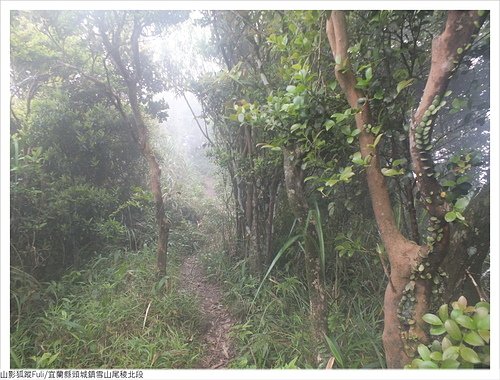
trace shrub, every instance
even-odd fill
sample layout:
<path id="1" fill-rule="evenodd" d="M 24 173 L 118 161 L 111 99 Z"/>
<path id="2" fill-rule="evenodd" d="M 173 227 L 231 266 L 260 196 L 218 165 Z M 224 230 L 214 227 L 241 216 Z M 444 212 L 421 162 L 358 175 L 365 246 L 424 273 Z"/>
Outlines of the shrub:
<path id="1" fill-rule="evenodd" d="M 406 368 L 425 369 L 435 369 L 439 368 L 446 369 L 483 367 L 489 367 L 490 361 L 490 317 L 489 313 L 490 305 L 486 302 L 479 302 L 474 306 L 468 306 L 466 298 L 462 296 L 452 304 L 452 309 L 450 313 L 447 304 L 442 305 L 439 309 L 437 314 L 424 314 L 423 319 L 430 327 L 430 335 L 435 336 L 443 336 L 440 340 L 436 339 L 429 345 L 420 344 L 418 348 L 419 357 L 414 359 Z"/>

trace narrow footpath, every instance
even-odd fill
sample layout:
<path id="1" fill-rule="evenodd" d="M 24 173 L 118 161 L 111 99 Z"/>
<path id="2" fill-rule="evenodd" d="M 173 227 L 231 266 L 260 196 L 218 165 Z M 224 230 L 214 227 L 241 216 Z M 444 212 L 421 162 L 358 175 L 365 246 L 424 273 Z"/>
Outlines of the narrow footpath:
<path id="1" fill-rule="evenodd" d="M 218 285 L 209 281 L 206 277 L 204 269 L 196 256 L 192 255 L 187 257 L 182 265 L 180 275 L 180 283 L 183 284 L 183 290 L 199 299 L 203 330 L 203 341 L 206 346 L 206 356 L 200 359 L 198 367 L 207 369 L 226 368 L 228 364 L 234 357 L 234 352 L 229 335 L 231 327 L 235 324 L 235 320 L 231 316 L 229 312 L 222 302 L 223 295 L 222 291 Z"/>

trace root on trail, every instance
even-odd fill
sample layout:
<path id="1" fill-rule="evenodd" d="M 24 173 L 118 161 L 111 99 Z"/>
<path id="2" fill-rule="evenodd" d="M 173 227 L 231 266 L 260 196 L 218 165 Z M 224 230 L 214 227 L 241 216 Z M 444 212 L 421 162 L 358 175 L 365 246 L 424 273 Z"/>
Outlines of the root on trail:
<path id="1" fill-rule="evenodd" d="M 229 362 L 234 357 L 234 352 L 229 335 L 231 327 L 236 323 L 222 302 L 222 292 L 218 285 L 210 282 L 206 278 L 203 268 L 196 256 L 189 256 L 183 262 L 180 273 L 183 290 L 199 299 L 200 303 L 200 308 L 203 330 L 203 341 L 207 348 L 205 357 L 201 358 L 198 367 L 207 369 L 226 368 Z"/>

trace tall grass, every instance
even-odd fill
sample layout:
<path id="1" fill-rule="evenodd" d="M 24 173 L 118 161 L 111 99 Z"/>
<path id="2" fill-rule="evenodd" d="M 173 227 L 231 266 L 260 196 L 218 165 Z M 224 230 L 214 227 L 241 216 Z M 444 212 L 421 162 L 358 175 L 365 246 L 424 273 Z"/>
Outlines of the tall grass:
<path id="1" fill-rule="evenodd" d="M 316 348 L 308 329 L 309 305 L 307 294 L 306 282 L 304 278 L 277 271 L 263 282 L 249 272 L 246 260 L 241 260 L 235 263 L 225 254 L 213 253 L 204 257 L 204 262 L 211 276 L 225 286 L 225 302 L 239 322 L 232 330 L 232 335 L 237 348 L 237 356 L 231 363 L 231 368 L 318 368 L 314 354 Z M 329 312 L 328 321 L 330 336 L 325 339 L 326 355 L 337 357 L 333 368 L 385 368 L 385 361 L 381 344 L 382 320 L 382 286 L 374 290 L 370 281 L 352 276 L 353 287 L 352 293 L 346 289 L 341 290 L 342 297 L 336 300 L 329 298 Z M 335 350 L 331 350 L 331 346 L 329 341 L 335 342 Z M 260 285 L 259 295 L 255 296 Z"/>
<path id="2" fill-rule="evenodd" d="M 168 275 L 160 281 L 155 280 L 154 253 L 147 249 L 137 253 L 117 252 L 111 256 L 97 258 L 90 263 L 85 270 L 69 273 L 60 281 L 47 284 L 40 295 L 46 304 L 44 308 L 34 310 L 20 318 L 11 330 L 11 367 L 16 368 L 190 368 L 195 366 L 202 352 L 202 346 L 198 339 L 200 324 L 197 302 L 184 292 L 178 292 L 177 267 L 179 259 L 171 258 Z"/>

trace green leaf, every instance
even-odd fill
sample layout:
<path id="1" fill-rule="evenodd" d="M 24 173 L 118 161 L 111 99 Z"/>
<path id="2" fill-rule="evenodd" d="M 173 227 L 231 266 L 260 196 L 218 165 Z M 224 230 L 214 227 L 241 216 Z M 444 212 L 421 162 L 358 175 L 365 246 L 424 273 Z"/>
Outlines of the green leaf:
<path id="1" fill-rule="evenodd" d="M 464 335 L 464 341 L 469 344 L 473 346 L 484 346 L 485 343 L 481 337 L 478 333 L 474 331 L 470 331 Z"/>
<path id="2" fill-rule="evenodd" d="M 381 171 L 384 176 L 388 176 L 389 177 L 398 175 L 402 175 L 404 174 L 404 170 L 402 169 L 396 170 L 398 169 L 390 168 L 382 168 Z"/>
<path id="3" fill-rule="evenodd" d="M 469 203 L 469 199 L 466 197 L 460 197 L 456 202 L 454 206 L 458 211 L 462 212 L 466 208 Z"/>
<path id="4" fill-rule="evenodd" d="M 478 308 L 482 307 L 483 308 L 487 309 L 489 312 L 490 308 L 490 304 L 487 302 L 481 301 L 477 303 L 476 303 L 475 307 Z"/>
<path id="5" fill-rule="evenodd" d="M 456 213 L 454 211 L 450 211 L 445 214 L 445 220 L 449 223 L 453 222 L 457 217 Z"/>
<path id="6" fill-rule="evenodd" d="M 374 149 L 375 149 L 378 144 L 380 141 L 383 135 L 383 133 L 379 134 L 375 139 L 375 140 L 373 144 L 371 144 Z"/>
<path id="7" fill-rule="evenodd" d="M 437 369 L 439 368 L 437 364 L 430 360 L 424 360 L 423 362 L 419 363 L 418 368 L 423 369 Z"/>
<path id="8" fill-rule="evenodd" d="M 447 90 L 444 95 L 444 97 L 447 97 L 451 95 L 452 93 L 452 91 L 451 90 Z"/>
<path id="9" fill-rule="evenodd" d="M 449 304 L 443 304 L 438 310 L 438 315 L 442 322 L 444 322 L 449 318 L 448 305 Z"/>
<path id="10" fill-rule="evenodd" d="M 367 80 L 371 80 L 373 75 L 372 71 L 372 67 L 368 67 L 365 72 L 365 75 Z"/>
<path id="11" fill-rule="evenodd" d="M 490 330 L 490 319 L 489 315 L 485 315 L 487 316 L 483 316 L 477 317 L 474 319 L 478 330 Z"/>
<path id="12" fill-rule="evenodd" d="M 435 351 L 430 354 L 430 359 L 432 359 L 434 361 L 441 361 L 442 359 L 442 353 L 438 351 Z"/>
<path id="13" fill-rule="evenodd" d="M 384 94 L 383 90 L 378 90 L 378 92 L 377 90 L 373 96 L 374 99 L 381 100 L 384 98 Z"/>
<path id="14" fill-rule="evenodd" d="M 420 364 L 424 361 L 423 360 L 418 358 L 416 358 L 412 360 L 411 364 L 411 368 L 418 369 Z"/>
<path id="15" fill-rule="evenodd" d="M 298 129 L 299 129 L 303 128 L 303 124 L 299 123 L 295 123 L 297 124 L 292 125 L 290 129 L 291 132 L 293 132 L 297 130 Z"/>
<path id="16" fill-rule="evenodd" d="M 444 337 L 441 343 L 442 350 L 443 352 L 453 345 L 449 338 L 448 337 Z"/>
<path id="17" fill-rule="evenodd" d="M 293 100 L 293 104 L 300 107 L 300 106 L 304 105 L 304 97 L 300 96 L 296 96 Z"/>
<path id="18" fill-rule="evenodd" d="M 452 339 L 459 341 L 462 339 L 462 333 L 456 322 L 450 319 L 449 319 L 443 323 L 446 330 Z"/>
<path id="19" fill-rule="evenodd" d="M 460 346 L 460 356 L 466 361 L 470 363 L 477 364 L 481 362 L 478 355 L 473 349 L 464 346 Z"/>
<path id="20" fill-rule="evenodd" d="M 441 186 L 448 187 L 454 187 L 456 184 L 456 182 L 451 180 L 443 180 L 441 184 L 443 185 Z"/>
<path id="21" fill-rule="evenodd" d="M 487 343 L 489 343 L 490 339 L 490 331 L 488 330 L 478 330 L 478 333 L 483 340 Z"/>
<path id="22" fill-rule="evenodd" d="M 449 358 L 451 359 L 442 360 L 444 361 L 441 364 L 441 368 L 444 369 L 455 369 L 459 368 L 460 364 L 461 363 L 454 359 Z"/>
<path id="23" fill-rule="evenodd" d="M 259 146 L 261 147 L 259 148 L 264 149 L 270 149 L 274 151 L 278 151 L 282 149 L 278 146 L 276 146 L 269 144 L 264 144 Z"/>
<path id="24" fill-rule="evenodd" d="M 297 86 L 290 85 L 286 87 L 286 91 L 289 92 L 293 93 L 295 91 L 296 87 Z"/>
<path id="25" fill-rule="evenodd" d="M 339 182 L 339 179 L 335 178 L 331 178 L 325 182 L 325 185 L 330 187 L 333 186 Z"/>
<path id="26" fill-rule="evenodd" d="M 419 353 L 421 358 L 425 360 L 423 361 L 430 360 L 430 351 L 428 347 L 422 344 L 418 344 L 420 345 L 417 347 L 418 354 Z"/>
<path id="27" fill-rule="evenodd" d="M 405 88 L 409 87 L 414 82 L 414 78 L 411 78 L 411 79 L 400 81 L 397 86 L 397 94 L 398 94 Z"/>
<path id="28" fill-rule="evenodd" d="M 433 314 L 428 313 L 428 314 L 423 315 L 422 319 L 429 324 L 436 326 L 440 326 L 444 324 L 443 323 L 439 317 Z"/>
<path id="29" fill-rule="evenodd" d="M 341 127 L 341 131 L 344 135 L 349 136 L 351 136 L 351 130 L 349 126 L 347 125 L 345 125 Z"/>
<path id="30" fill-rule="evenodd" d="M 393 161 L 392 165 L 393 167 L 403 165 L 407 163 L 407 159 L 405 158 L 400 158 L 402 159 L 397 159 Z"/>
<path id="31" fill-rule="evenodd" d="M 252 305 L 254 304 L 262 286 L 277 262 L 280 258 L 295 241 L 302 237 L 302 233 L 291 238 L 287 241 L 283 245 L 280 249 L 271 263 L 257 290 L 255 295 L 252 301 Z"/>
<path id="32" fill-rule="evenodd" d="M 353 172 L 352 171 L 352 166 L 347 166 L 341 171 L 340 176 L 340 180 L 342 181 L 349 182 L 350 178 L 356 174 Z"/>
<path id="33" fill-rule="evenodd" d="M 452 320 L 453 319 L 454 320 L 461 315 L 463 315 L 463 310 L 456 308 L 453 309 L 450 315 Z M 456 303 L 454 303 L 453 306 L 455 307 L 456 305 Z"/>
<path id="34" fill-rule="evenodd" d="M 325 334 L 325 338 L 330 349 L 330 351 L 332 355 L 338 363 L 340 368 L 344 367 L 344 364 L 340 349 L 337 343 L 333 337 L 331 338 L 326 335 Z"/>
<path id="35" fill-rule="evenodd" d="M 357 152 L 353 154 L 352 162 L 359 165 L 364 165 L 365 163 L 365 162 L 362 157 L 361 152 Z"/>
<path id="36" fill-rule="evenodd" d="M 454 360 L 458 358 L 459 354 L 459 347 L 457 346 L 450 346 L 443 351 L 443 355 L 442 358 L 443 360 L 452 359 Z"/>
<path id="37" fill-rule="evenodd" d="M 434 326 L 430 328 L 430 334 L 433 335 L 441 335 L 445 333 L 446 332 L 446 328 L 445 330 L 444 326 Z"/>
<path id="38" fill-rule="evenodd" d="M 333 120 L 329 119 L 327 120 L 326 120 L 324 124 L 323 124 L 325 128 L 327 131 L 331 129 L 335 124 L 335 122 Z"/>
<path id="39" fill-rule="evenodd" d="M 468 329 L 475 329 L 476 327 L 474 322 L 473 319 L 466 315 L 461 315 L 454 319 L 458 324 Z"/>

